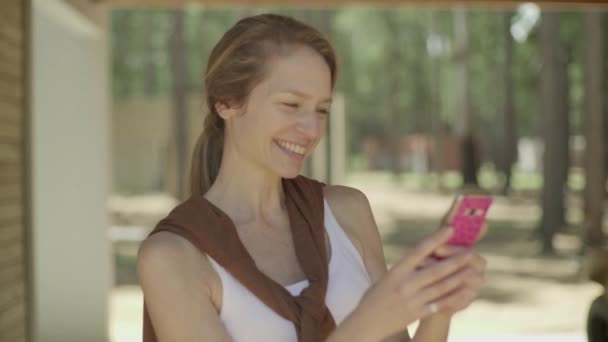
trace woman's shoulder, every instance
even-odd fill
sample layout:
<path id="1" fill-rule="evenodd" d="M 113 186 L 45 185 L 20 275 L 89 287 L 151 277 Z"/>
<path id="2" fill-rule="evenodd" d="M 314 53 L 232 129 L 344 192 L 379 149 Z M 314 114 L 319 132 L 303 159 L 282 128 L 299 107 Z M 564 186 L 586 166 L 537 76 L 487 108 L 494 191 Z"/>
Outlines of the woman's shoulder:
<path id="1" fill-rule="evenodd" d="M 138 260 L 159 263 L 171 263 L 183 258 L 192 259 L 202 255 L 197 255 L 198 250 L 187 239 L 177 234 L 165 231 L 159 231 L 145 238 L 140 245 L 138 253 Z"/>
<path id="2" fill-rule="evenodd" d="M 351 187 L 339 185 L 331 185 L 324 187 L 324 196 L 334 216 L 342 228 L 352 240 L 357 241 L 361 249 L 365 249 L 364 243 L 370 235 L 377 235 L 377 229 L 369 201 L 366 195 L 358 189 Z"/>
<path id="3" fill-rule="evenodd" d="M 227 341 L 226 334 L 217 315 L 221 307 L 221 284 L 211 267 L 210 263 L 202 253 L 183 237 L 167 231 L 161 231 L 151 235 L 142 242 L 139 250 L 137 264 L 137 272 L 148 314 L 154 324 L 154 330 L 159 339 L 182 341 L 196 336 L 199 341 L 210 334 L 215 335 L 214 340 Z M 219 292 L 215 286 L 220 286 Z"/>
<path id="4" fill-rule="evenodd" d="M 345 211 L 358 209 L 362 209 L 366 206 L 369 206 L 369 202 L 365 194 L 361 191 L 353 187 L 338 185 L 328 185 L 323 188 L 324 197 L 331 206 L 333 212 L 333 208 Z"/>
<path id="5" fill-rule="evenodd" d="M 178 285 L 187 291 L 191 290 L 195 292 L 201 290 L 201 284 L 204 290 L 208 290 L 207 294 L 213 299 L 219 277 L 211 265 L 207 257 L 189 241 L 180 235 L 165 231 L 160 231 L 147 237 L 140 245 L 137 258 L 137 273 L 140 283 L 144 289 L 153 287 L 160 288 Z"/>
<path id="6" fill-rule="evenodd" d="M 330 206 L 332 212 L 336 217 L 340 216 L 341 220 L 339 220 L 339 224 L 346 223 L 365 223 L 373 219 L 370 203 L 366 195 L 360 190 L 353 187 L 338 185 L 329 185 L 324 187 L 323 191 L 324 197 Z M 365 229 L 370 227 L 360 227 L 363 225 L 355 224 L 360 229 Z"/>
<path id="7" fill-rule="evenodd" d="M 355 188 L 344 186 L 327 186 L 324 190 L 324 194 L 329 206 L 337 221 L 356 247 L 361 255 L 365 264 L 367 270 L 373 282 L 376 282 L 386 271 L 386 266 L 380 234 L 374 218 L 370 203 L 366 195 L 361 191 Z"/>

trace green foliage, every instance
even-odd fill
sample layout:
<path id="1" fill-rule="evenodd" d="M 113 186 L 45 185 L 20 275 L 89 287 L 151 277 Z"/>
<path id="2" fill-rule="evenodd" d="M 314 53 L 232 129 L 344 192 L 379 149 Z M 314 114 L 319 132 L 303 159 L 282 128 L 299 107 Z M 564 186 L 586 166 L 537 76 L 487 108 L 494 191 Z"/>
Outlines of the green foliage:
<path id="1" fill-rule="evenodd" d="M 365 137 L 386 135 L 388 118 L 396 117 L 395 134 L 402 135 L 418 132 L 432 133 L 433 129 L 432 117 L 440 116 L 451 128 L 457 123 L 458 81 L 455 74 L 454 51 L 454 27 L 452 11 L 413 7 L 394 7 L 390 8 L 351 6 L 328 10 L 317 10 L 274 8 L 221 9 L 192 5 L 184 8 L 185 14 L 184 31 L 191 91 L 202 91 L 202 78 L 210 51 L 223 33 L 240 17 L 269 11 L 293 16 L 319 27 L 322 18 L 328 18 L 329 26 L 321 28 L 329 33 L 339 53 L 340 72 L 336 90 L 345 94 L 350 135 L 350 150 L 359 153 L 361 142 Z M 173 25 L 172 11 L 163 9 L 148 10 L 114 10 L 111 17 L 112 39 L 112 92 L 116 102 L 135 95 L 166 96 L 170 91 L 169 42 Z M 502 104 L 500 68 L 504 60 L 502 22 L 502 11 L 472 10 L 468 12 L 470 86 L 471 106 L 476 122 L 475 126 L 484 141 L 496 142 L 497 136 L 496 120 Z M 538 135 L 539 128 L 538 78 L 540 66 L 536 28 L 532 28 L 526 40 L 513 42 L 513 92 L 518 134 L 524 136 Z M 581 131 L 583 87 L 583 32 L 580 12 L 562 13 L 560 26 L 562 42 L 568 54 L 573 133 Z M 432 59 L 427 48 L 427 41 L 432 30 L 431 16 L 436 18 L 435 32 L 452 49 Z M 433 74 L 438 78 L 438 89 L 434 89 Z M 521 18 L 518 14 L 513 16 L 513 23 Z"/>
<path id="2" fill-rule="evenodd" d="M 171 88 L 169 46 L 173 25 L 172 10 L 156 9 L 154 10 L 116 10 L 112 12 L 111 20 L 112 34 L 112 86 L 114 99 L 119 101 L 134 95 L 160 96 L 168 94 Z M 183 9 L 185 13 L 184 32 L 189 74 L 189 82 L 192 89 L 200 89 L 205 66 L 212 47 L 226 30 L 236 21 L 241 11 L 235 10 L 208 9 L 201 6 L 189 6 Z"/>

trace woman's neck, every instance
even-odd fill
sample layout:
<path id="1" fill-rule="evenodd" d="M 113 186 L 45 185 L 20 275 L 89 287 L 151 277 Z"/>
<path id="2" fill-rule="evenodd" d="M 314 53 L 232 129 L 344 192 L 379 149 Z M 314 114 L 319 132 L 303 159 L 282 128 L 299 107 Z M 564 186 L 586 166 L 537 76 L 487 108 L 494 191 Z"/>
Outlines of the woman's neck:
<path id="1" fill-rule="evenodd" d="M 211 202 L 227 214 L 237 225 L 254 222 L 270 222 L 271 218 L 284 213 L 286 209 L 284 203 L 284 194 L 281 177 L 250 163 L 236 160 L 227 156 L 222 162 L 218 175 L 212 186 L 204 196 Z"/>

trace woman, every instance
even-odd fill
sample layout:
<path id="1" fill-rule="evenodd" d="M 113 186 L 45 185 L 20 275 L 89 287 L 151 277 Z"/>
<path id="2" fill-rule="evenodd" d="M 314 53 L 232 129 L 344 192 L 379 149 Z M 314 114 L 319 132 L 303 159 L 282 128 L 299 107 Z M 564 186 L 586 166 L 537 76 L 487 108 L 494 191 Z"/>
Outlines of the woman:
<path id="1" fill-rule="evenodd" d="M 445 247 L 452 229 L 442 229 L 423 242 L 387 272 L 378 230 L 365 195 L 354 189 L 341 186 L 327 186 L 299 175 L 303 163 L 324 135 L 336 74 L 336 58 L 333 47 L 317 30 L 288 17 L 266 14 L 242 19 L 223 36 L 211 53 L 205 77 L 209 113 L 194 153 L 192 172 L 192 196 L 169 213 L 141 245 L 138 257 L 138 274 L 144 294 L 144 341 L 378 341 L 383 340 L 410 341 L 406 325 L 421 319 L 413 341 L 446 341 L 451 316 L 468 305 L 475 298 L 483 280 L 484 260 L 474 252 Z M 442 255 L 442 261 L 434 262 L 433 255 Z"/>

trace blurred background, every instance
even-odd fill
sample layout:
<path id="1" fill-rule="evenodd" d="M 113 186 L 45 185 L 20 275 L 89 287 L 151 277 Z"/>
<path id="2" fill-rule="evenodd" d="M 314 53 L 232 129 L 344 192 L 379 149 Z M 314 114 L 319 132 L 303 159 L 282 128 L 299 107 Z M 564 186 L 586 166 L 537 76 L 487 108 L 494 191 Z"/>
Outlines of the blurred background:
<path id="1" fill-rule="evenodd" d="M 302 172 L 324 182 L 357 187 L 368 196 L 381 233 L 389 265 L 435 229 L 459 190 L 475 188 L 491 193 L 496 201 L 489 214 L 489 233 L 477 248 L 488 260 L 487 283 L 478 300 L 453 319 L 450 341 L 608 341 L 608 249 L 604 238 L 608 116 L 608 13 L 604 4 L 568 2 L 538 3 L 479 1 L 463 6 L 445 0 L 438 4 L 410 1 L 277 1 L 47 0 L 1 0 L 0 5 L 0 341 L 141 341 L 142 297 L 135 270 L 138 245 L 161 218 L 186 197 L 192 149 L 206 115 L 202 82 L 208 54 L 224 32 L 242 17 L 269 12 L 293 16 L 327 33 L 337 49 L 340 67 L 327 135 Z"/>

